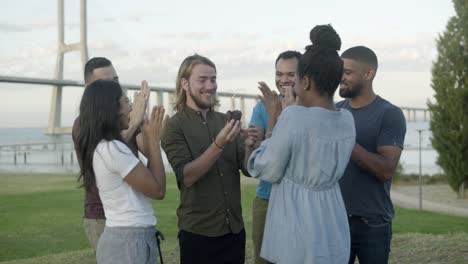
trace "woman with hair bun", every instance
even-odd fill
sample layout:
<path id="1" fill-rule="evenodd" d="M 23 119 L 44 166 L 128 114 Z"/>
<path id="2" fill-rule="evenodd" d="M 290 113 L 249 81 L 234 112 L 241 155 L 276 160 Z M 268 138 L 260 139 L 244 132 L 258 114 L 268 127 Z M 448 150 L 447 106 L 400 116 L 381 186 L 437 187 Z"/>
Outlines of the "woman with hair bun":
<path id="1" fill-rule="evenodd" d="M 277 95 L 265 86 L 261 86 L 262 100 L 270 117 L 265 140 L 256 148 L 256 139 L 250 136 L 246 141 L 246 147 L 252 152 L 248 161 L 248 172 L 254 177 L 273 183 L 264 233 L 261 256 L 270 262 L 277 263 L 348 263 L 350 248 L 350 239 L 347 216 L 338 181 L 342 176 L 350 158 L 355 141 L 355 131 L 353 118 L 350 112 L 344 109 L 336 109 L 333 100 L 333 96 L 341 80 L 343 72 L 343 63 L 337 52 L 341 46 L 340 37 L 330 25 L 320 25 L 313 28 L 310 33 L 312 44 L 307 47 L 298 65 L 295 86 L 282 101 Z"/>

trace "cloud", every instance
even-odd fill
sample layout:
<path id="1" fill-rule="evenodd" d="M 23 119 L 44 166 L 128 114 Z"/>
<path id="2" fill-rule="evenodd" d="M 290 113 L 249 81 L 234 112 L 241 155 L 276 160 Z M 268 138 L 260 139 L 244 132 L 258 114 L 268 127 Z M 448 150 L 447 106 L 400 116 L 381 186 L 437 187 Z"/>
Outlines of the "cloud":
<path id="1" fill-rule="evenodd" d="M 285 49 L 284 45 L 275 45 L 262 41 L 255 45 L 255 37 L 250 34 L 243 35 L 241 34 L 228 36 L 220 40 L 209 39 L 213 36 L 209 33 L 185 34 L 175 34 L 167 33 L 165 41 L 155 42 L 152 46 L 130 52 L 127 56 L 119 56 L 118 60 L 121 64 L 115 64 L 119 71 L 132 72 L 131 76 L 139 76 L 138 80 L 141 80 L 143 73 L 150 74 L 146 76 L 155 76 L 156 81 L 172 84 L 174 80 L 180 64 L 185 57 L 197 53 L 208 57 L 214 61 L 217 66 L 219 72 L 224 78 L 233 79 L 241 77 L 254 77 L 262 74 L 266 72 L 271 73 L 273 68 L 274 60 L 279 52 Z M 181 39 L 185 39 L 182 45 L 175 45 Z M 175 39 L 168 39 L 172 37 Z"/>
<path id="2" fill-rule="evenodd" d="M 0 54 L 0 67 L 2 70 L 2 74 L 6 75 L 21 76 L 32 77 L 49 78 L 53 76 L 54 68 L 56 57 L 56 43 L 52 42 L 47 42 L 43 43 L 38 43 L 25 46 L 17 47 L 14 53 Z"/>
<path id="3" fill-rule="evenodd" d="M 58 20 L 54 18 L 55 19 L 47 19 L 35 20 L 28 24 L 18 24 L 0 23 L 0 31 L 13 32 L 33 32 L 49 30 L 56 30 L 58 26 Z M 80 25 L 79 18 L 75 18 L 68 20 L 65 17 L 64 25 L 66 30 L 72 30 L 79 29 Z M 54 31 L 54 37 L 58 34 Z M 64 33 L 67 35 L 67 32 Z"/>
<path id="4" fill-rule="evenodd" d="M 416 33 L 411 35 L 387 36 L 353 36 L 346 41 L 347 45 L 341 49 L 343 51 L 350 47 L 357 45 L 364 45 L 374 50 L 378 57 L 380 70 L 399 72 L 409 71 L 414 72 L 425 72 L 430 71 L 433 59 L 434 59 L 437 53 L 435 43 L 436 36 L 424 33 Z"/>
<path id="5" fill-rule="evenodd" d="M 257 34 L 248 32 L 244 33 L 235 32 L 216 34 L 209 32 L 200 32 L 178 33 L 168 32 L 158 34 L 157 41 L 149 41 L 144 37 L 137 43 L 118 41 L 128 39 L 127 35 L 123 34 L 116 37 L 101 35 L 88 41 L 89 56 L 105 56 L 112 60 L 123 82 L 131 84 L 137 84 L 144 79 L 148 80 L 152 85 L 173 87 L 178 69 L 183 59 L 188 56 L 197 53 L 208 57 L 214 61 L 218 68 L 220 89 L 224 91 L 256 92 L 255 85 L 257 80 L 264 80 L 273 85 L 274 60 L 280 52 L 290 49 L 303 51 L 305 38 L 300 38 L 292 35 L 269 38 L 268 33 Z M 432 36 L 425 34 L 417 34 L 409 36 L 396 37 L 386 36 L 348 36 L 342 50 L 355 45 L 365 45 L 370 47 L 377 53 L 380 63 L 379 75 L 380 85 L 398 84 L 404 88 L 401 82 L 395 83 L 396 78 L 383 78 L 385 73 L 393 72 L 397 76 L 409 76 L 413 73 L 426 73 L 420 76 L 424 79 L 424 83 L 418 83 L 412 80 L 412 87 L 417 85 L 427 87 L 428 80 L 426 76 L 430 75 L 430 66 L 435 53 L 435 42 Z M 56 44 L 51 40 L 46 42 L 23 47 L 11 54 L 0 56 L 0 67 L 5 69 L 3 74 L 49 78 L 53 76 L 55 65 Z M 81 63 L 78 59 L 70 60 L 67 55 L 64 68 L 66 73 L 65 78 L 81 80 Z M 421 90 L 420 94 L 426 97 L 427 90 Z M 72 56 L 79 56 L 79 52 Z M 397 73 L 409 73 L 404 75 Z"/>
<path id="6" fill-rule="evenodd" d="M 178 33 L 174 33 L 170 32 L 172 33 L 159 33 L 152 35 L 157 39 L 162 39 L 166 41 L 181 40 L 197 41 L 209 39 L 213 37 L 213 34 L 209 32 L 196 32 Z"/>
<path id="7" fill-rule="evenodd" d="M 57 27 L 57 23 L 58 23 L 57 19 L 42 19 L 40 20 L 32 21 L 32 22 L 29 26 L 33 29 L 44 29 L 53 28 Z M 73 24 L 71 23 L 66 23 L 66 25 Z"/>
<path id="8" fill-rule="evenodd" d="M 46 19 L 44 20 L 40 20 L 32 21 L 31 23 L 27 24 L 12 24 L 8 22 L 0 22 L 0 32 L 3 31 L 3 32 L 12 33 L 19 32 L 17 33 L 30 32 L 40 30 L 42 30 L 52 28 L 57 26 L 57 20 L 53 19 Z M 67 26 L 70 26 L 70 23 L 68 23 Z"/>
<path id="9" fill-rule="evenodd" d="M 106 17 L 104 18 L 98 19 L 94 19 L 90 22 L 95 23 L 114 23 L 118 21 L 117 18 L 113 17 Z"/>
<path id="10" fill-rule="evenodd" d="M 31 30 L 31 28 L 27 26 L 21 25 L 12 24 L 8 23 L 0 23 L 0 32 L 12 33 L 17 32 L 26 32 Z"/>
<path id="11" fill-rule="evenodd" d="M 122 47 L 115 41 L 108 39 L 96 39 L 98 40 L 94 40 L 88 41 L 88 49 L 91 50 L 100 50 L 98 51 L 106 50 L 110 52 L 117 53 L 123 52 L 124 51 Z"/>

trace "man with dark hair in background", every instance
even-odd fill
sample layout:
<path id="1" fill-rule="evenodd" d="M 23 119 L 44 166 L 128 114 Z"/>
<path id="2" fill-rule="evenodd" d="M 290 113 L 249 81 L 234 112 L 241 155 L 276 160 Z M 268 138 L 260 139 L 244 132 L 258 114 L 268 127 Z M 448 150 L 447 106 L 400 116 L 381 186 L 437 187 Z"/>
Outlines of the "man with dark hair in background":
<path id="1" fill-rule="evenodd" d="M 85 191 L 84 198 L 84 226 L 87 237 L 92 247 L 96 250 L 97 242 L 104 229 L 105 223 L 105 216 L 101 200 L 99 196 L 96 184 L 93 185 L 90 191 Z M 133 100 L 134 100 L 133 109 L 130 115 L 130 121 L 128 130 L 122 131 L 122 136 L 134 154 L 138 155 L 138 151 L 136 137 L 139 132 L 139 127 L 143 119 L 149 95 L 147 84 L 143 82 L 140 92 L 135 92 Z M 110 80 L 119 81 L 118 76 L 110 60 L 103 57 L 94 57 L 87 62 L 84 69 L 84 75 L 85 87 L 97 80 Z M 79 123 L 79 118 L 76 118 L 73 125 L 72 134 L 72 138 L 75 146 L 77 145 L 77 141 L 80 124 Z M 81 169 L 81 161 L 78 159 L 80 167 Z"/>
<path id="2" fill-rule="evenodd" d="M 339 92 L 345 100 L 337 103 L 337 108 L 344 108 L 350 111 L 354 117 L 356 132 L 356 141 L 349 164 L 340 182 L 343 197 L 347 210 L 351 236 L 351 251 L 349 263 L 354 263 L 356 256 L 361 264 L 379 263 L 388 263 L 392 234 L 392 222 L 395 212 L 390 196 L 390 190 L 393 176 L 397 167 L 404 144 L 406 129 L 405 117 L 400 109 L 376 94 L 373 89 L 373 81 L 377 71 L 378 65 L 377 57 L 371 49 L 363 46 L 357 46 L 344 51 L 341 56 L 344 63 L 344 72 Z"/>
<path id="3" fill-rule="evenodd" d="M 254 199 L 252 209 L 252 237 L 254 253 L 254 263 L 257 264 L 268 263 L 260 257 L 260 249 L 261 251 L 266 216 L 271 189 L 271 183 L 267 182 L 263 180 L 259 180 L 259 183 L 256 189 L 256 196 Z M 295 84 L 295 78 L 297 66 L 299 61 L 302 56 L 300 52 L 288 50 L 279 54 L 275 62 L 275 84 L 282 98 L 286 95 L 287 90 L 292 90 Z M 267 130 L 268 122 L 268 114 L 261 100 L 258 102 L 254 108 L 250 122 L 250 124 L 256 127 L 258 132 L 257 139 L 262 140 L 265 136 L 265 131 Z M 267 85 L 263 82 L 260 82 L 261 85 Z"/>

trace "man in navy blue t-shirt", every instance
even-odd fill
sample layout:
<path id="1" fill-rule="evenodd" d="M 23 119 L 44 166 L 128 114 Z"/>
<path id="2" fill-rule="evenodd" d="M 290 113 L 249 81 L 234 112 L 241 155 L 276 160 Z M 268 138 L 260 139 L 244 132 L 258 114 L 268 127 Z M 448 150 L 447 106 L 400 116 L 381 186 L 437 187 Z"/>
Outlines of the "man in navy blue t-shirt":
<path id="1" fill-rule="evenodd" d="M 406 130 L 406 123 L 405 118 L 401 110 L 386 100 L 375 94 L 373 87 L 373 82 L 378 66 L 377 56 L 370 48 L 358 46 L 346 50 L 341 56 L 344 63 L 344 72 L 339 92 L 345 100 L 337 103 L 337 107 L 347 109 L 353 114 L 356 130 L 356 142 L 349 164 L 340 182 L 341 189 L 349 219 L 351 238 L 351 253 L 349 263 L 354 263 L 356 256 L 361 264 L 374 263 L 388 263 L 392 233 L 392 220 L 395 214 L 390 195 L 391 182 L 402 152 Z"/>

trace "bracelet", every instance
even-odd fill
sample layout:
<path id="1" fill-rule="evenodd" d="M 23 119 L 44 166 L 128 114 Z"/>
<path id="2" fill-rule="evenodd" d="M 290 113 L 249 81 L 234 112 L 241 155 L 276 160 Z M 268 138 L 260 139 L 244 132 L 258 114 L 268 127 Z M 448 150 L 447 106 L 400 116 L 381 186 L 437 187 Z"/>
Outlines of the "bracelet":
<path id="1" fill-rule="evenodd" d="M 268 132 L 265 134 L 265 138 L 270 138 L 272 136 L 272 132 Z"/>
<path id="2" fill-rule="evenodd" d="M 215 140 L 213 141 L 215 145 L 215 146 L 219 148 L 220 150 L 224 150 L 224 147 L 221 146 L 217 144 Z"/>

